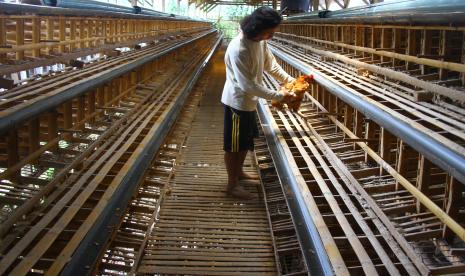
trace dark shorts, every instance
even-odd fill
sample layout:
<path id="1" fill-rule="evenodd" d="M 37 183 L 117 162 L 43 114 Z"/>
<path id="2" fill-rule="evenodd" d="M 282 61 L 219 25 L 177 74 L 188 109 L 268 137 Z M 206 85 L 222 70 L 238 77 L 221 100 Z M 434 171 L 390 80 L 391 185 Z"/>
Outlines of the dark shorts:
<path id="1" fill-rule="evenodd" d="M 251 152 L 254 148 L 254 138 L 258 138 L 258 129 L 256 119 L 255 111 L 242 111 L 238 110 L 224 104 L 224 145 L 223 149 L 228 152 L 235 152 L 251 150 Z"/>

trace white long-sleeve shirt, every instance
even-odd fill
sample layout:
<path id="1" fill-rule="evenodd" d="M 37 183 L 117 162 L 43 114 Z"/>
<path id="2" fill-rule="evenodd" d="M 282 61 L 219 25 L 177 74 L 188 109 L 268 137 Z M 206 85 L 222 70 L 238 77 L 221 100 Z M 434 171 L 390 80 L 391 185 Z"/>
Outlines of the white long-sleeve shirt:
<path id="1" fill-rule="evenodd" d="M 289 82 L 295 79 L 286 73 L 276 61 L 276 59 L 268 48 L 265 41 L 256 42 L 248 39 L 241 33 L 230 42 L 225 55 L 226 73 L 226 80 L 223 91 L 221 102 L 236 109 L 244 111 L 255 111 L 258 98 L 273 99 L 281 100 L 283 96 L 279 92 L 271 90 L 265 87 L 263 83 L 263 74 L 265 70 L 281 82 Z"/>

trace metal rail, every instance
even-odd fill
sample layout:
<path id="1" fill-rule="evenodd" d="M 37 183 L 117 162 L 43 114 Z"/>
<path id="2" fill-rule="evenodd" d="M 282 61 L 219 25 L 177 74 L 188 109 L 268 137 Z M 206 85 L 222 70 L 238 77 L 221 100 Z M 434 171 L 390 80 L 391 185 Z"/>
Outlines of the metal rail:
<path id="1" fill-rule="evenodd" d="M 131 9 L 132 12 L 120 6 L 117 9 L 109 10 L 104 7 L 100 6 L 101 8 L 96 10 L 91 8 L 95 6 L 89 6 L 89 9 L 81 9 L 82 6 L 74 5 L 70 5 L 65 7 L 55 6 L 52 7 L 48 6 L 43 6 L 23 4 L 0 3 L 0 9 L 2 13 L 11 14 L 27 14 L 52 15 L 75 16 L 77 15 L 82 16 L 105 16 L 117 18 L 147 19 L 155 19 L 173 21 L 185 21 L 187 20 L 195 22 L 204 22 L 206 21 L 180 16 L 172 16 L 171 14 L 155 13 L 157 12 L 149 13 L 137 13 L 137 9 Z M 110 4 L 98 2 L 103 5 L 112 5 Z M 87 1 L 80 1 L 86 4 Z M 68 1 L 72 3 L 76 1 Z"/>
<path id="2" fill-rule="evenodd" d="M 320 12 L 290 16 L 286 19 L 293 22 L 304 22 L 309 23 L 313 22 L 324 23 L 372 23 L 379 24 L 383 23 L 424 24 L 450 24 L 458 24 L 465 23 L 464 17 L 465 13 L 465 5 L 463 1 L 457 0 L 450 1 L 442 0 L 405 0 L 392 3 L 381 3 L 363 7 L 356 7 L 348 9 L 343 9 L 339 11 L 326 11 Z"/>
<path id="3" fill-rule="evenodd" d="M 303 178 L 296 177 L 295 172 L 292 168 L 298 167 L 292 159 L 292 154 L 289 149 L 283 146 L 283 137 L 279 133 L 278 127 L 270 116 L 270 109 L 261 100 L 258 107 L 258 113 L 269 147 L 270 152 L 273 157 L 275 166 L 284 190 L 291 190 L 293 193 L 286 193 L 287 197 L 287 202 L 293 217 L 297 225 L 296 230 L 303 248 L 303 252 L 310 274 L 321 275 L 333 275 L 333 271 L 323 244 L 312 217 L 314 215 L 305 201 L 306 193 L 301 190 Z"/>
<path id="4" fill-rule="evenodd" d="M 55 91 L 51 93 L 51 98 L 45 94 L 39 94 L 40 90 L 35 92 L 37 99 L 33 99 L 29 98 L 28 101 L 19 106 L 15 106 L 9 109 L 0 111 L 0 133 L 3 133 L 14 126 L 22 124 L 25 121 L 65 102 L 99 86 L 106 82 L 132 70 L 146 63 L 157 59 L 180 48 L 215 32 L 217 30 L 210 30 L 199 35 L 193 38 L 185 39 L 176 45 L 154 50 L 150 49 L 137 53 L 140 57 L 123 57 L 114 61 L 109 62 L 108 66 L 99 66 L 98 70 L 86 70 L 74 77 L 80 80 L 80 85 L 65 86 L 59 93 Z M 82 79 L 81 75 L 89 75 L 89 77 Z M 151 51 L 155 53 L 152 55 L 147 53 Z M 114 66 L 122 62 L 121 66 Z M 21 101 L 21 98 L 14 100 Z M 171 44 L 169 42 L 164 45 Z M 91 73 L 96 75 L 90 75 Z"/>
<path id="5" fill-rule="evenodd" d="M 445 145 L 427 134 L 425 130 L 421 131 L 413 127 L 412 124 L 402 121 L 388 110 L 381 108 L 372 101 L 350 88 L 343 84 L 339 84 L 320 73 L 313 67 L 300 61 L 294 57 L 272 48 L 273 53 L 305 74 L 314 74 L 316 81 L 329 91 L 345 102 L 364 113 L 367 117 L 375 121 L 375 122 L 403 140 L 425 156 L 434 163 L 455 177 L 461 182 L 465 184 L 465 156 L 457 151 L 451 146 Z"/>

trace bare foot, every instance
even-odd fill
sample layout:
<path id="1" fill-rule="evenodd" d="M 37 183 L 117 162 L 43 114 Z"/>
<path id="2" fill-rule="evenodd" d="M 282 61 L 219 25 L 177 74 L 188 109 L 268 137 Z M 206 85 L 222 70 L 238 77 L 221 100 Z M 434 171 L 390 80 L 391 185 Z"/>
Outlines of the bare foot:
<path id="1" fill-rule="evenodd" d="M 234 197 L 242 199 L 247 200 L 253 199 L 255 196 L 251 193 L 245 190 L 244 189 L 244 188 L 238 185 L 228 190 L 227 189 L 227 194 Z"/>
<path id="2" fill-rule="evenodd" d="M 259 180 L 259 179 L 258 175 L 254 175 L 248 174 L 244 172 L 242 172 L 239 176 L 238 180 Z"/>

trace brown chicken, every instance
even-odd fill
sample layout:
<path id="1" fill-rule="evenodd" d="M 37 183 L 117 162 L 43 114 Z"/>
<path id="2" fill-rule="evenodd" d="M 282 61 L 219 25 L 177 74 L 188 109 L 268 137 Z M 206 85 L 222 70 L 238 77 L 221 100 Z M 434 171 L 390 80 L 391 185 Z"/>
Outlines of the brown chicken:
<path id="1" fill-rule="evenodd" d="M 297 112 L 299 110 L 300 106 L 305 94 L 305 92 L 309 92 L 311 88 L 310 84 L 313 82 L 313 75 L 301 75 L 294 81 L 290 83 L 286 83 L 283 87 L 286 91 L 295 95 L 295 97 L 291 102 L 287 103 L 288 108 L 292 110 Z M 279 101 L 272 100 L 272 106 L 278 109 L 283 109 L 285 104 Z"/>

